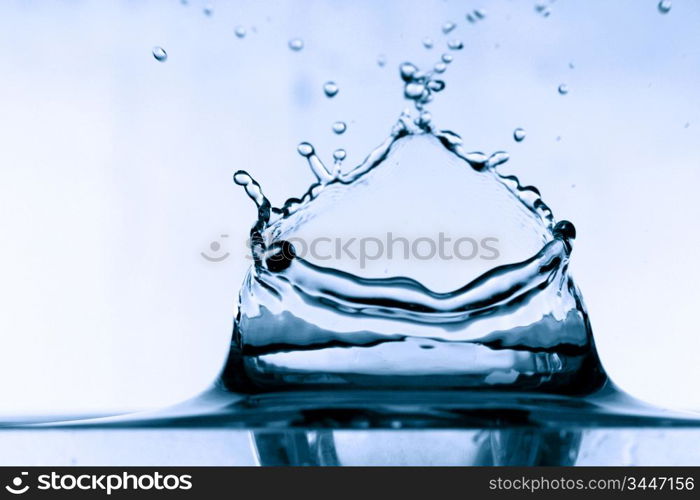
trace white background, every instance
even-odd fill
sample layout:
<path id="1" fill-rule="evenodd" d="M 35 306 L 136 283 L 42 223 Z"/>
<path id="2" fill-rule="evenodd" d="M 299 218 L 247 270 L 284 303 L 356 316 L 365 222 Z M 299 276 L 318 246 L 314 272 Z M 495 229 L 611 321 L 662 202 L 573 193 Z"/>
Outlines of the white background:
<path id="1" fill-rule="evenodd" d="M 213 2 L 213 16 L 203 14 L 203 1 L 83 1 L 5 1 L 0 10 L 0 414 L 105 412 L 165 405 L 193 395 L 211 383 L 226 356 L 236 295 L 246 268 L 244 242 L 255 211 L 241 190 L 233 186 L 230 175 L 240 167 L 252 172 L 275 202 L 300 194 L 314 178 L 294 150 L 299 140 L 310 140 L 327 160 L 335 147 L 346 147 L 352 165 L 383 140 L 404 105 L 396 66 L 406 58 L 422 65 L 435 63 L 445 42 L 439 27 L 450 19 L 460 25 L 453 34 L 466 42 L 446 76 L 447 88 L 431 107 L 437 124 L 461 134 L 469 150 L 508 150 L 513 158 L 503 169 L 538 187 L 558 217 L 573 220 L 579 231 L 571 267 L 588 305 L 601 358 L 614 380 L 632 394 L 665 406 L 700 409 L 700 338 L 696 318 L 700 302 L 698 252 L 700 156 L 700 2 L 675 0 L 670 14 L 660 15 L 655 0 L 556 1 L 547 19 L 535 13 L 533 1 L 343 1 Z M 232 256 L 218 264 L 207 262 L 200 255 L 216 239 Z M 489 16 L 475 26 L 465 22 L 465 13 L 481 6 Z M 324 98 L 321 85 L 332 78 L 342 89 L 334 100 Z M 340 118 L 349 123 L 346 134 L 334 137 L 329 126 Z M 150 53 L 159 44 L 170 54 L 166 63 L 158 63 Z M 287 48 L 288 39 L 302 37 L 306 48 L 297 54 Z M 526 141 L 515 144 L 511 132 L 518 126 L 528 130 Z M 420 43 L 425 35 L 435 38 L 436 48 L 427 52 Z M 237 24 L 248 28 L 244 40 L 233 35 Z M 569 84 L 569 95 L 557 94 L 559 83 Z M 387 56 L 386 68 L 375 64 L 379 54 Z"/>

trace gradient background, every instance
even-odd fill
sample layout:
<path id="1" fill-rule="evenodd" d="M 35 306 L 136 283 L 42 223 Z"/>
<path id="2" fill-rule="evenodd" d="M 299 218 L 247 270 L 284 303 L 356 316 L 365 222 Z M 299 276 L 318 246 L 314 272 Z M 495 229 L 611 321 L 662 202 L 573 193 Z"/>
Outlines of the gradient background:
<path id="1" fill-rule="evenodd" d="M 466 45 L 446 74 L 447 89 L 430 106 L 437 124 L 461 134 L 469 150 L 509 150 L 512 160 L 501 169 L 537 186 L 557 217 L 573 220 L 579 230 L 571 268 L 586 300 L 603 364 L 620 387 L 644 399 L 667 406 L 700 409 L 699 261 L 700 171 L 700 1 L 674 0 L 670 14 L 659 14 L 656 0 L 558 0 L 546 19 L 535 12 L 534 1 L 217 1 L 208 17 L 201 1 L 4 1 L 0 7 L 0 343 L 0 414 L 107 412 L 161 406 L 186 398 L 207 387 L 218 373 L 227 352 L 236 295 L 247 266 L 244 244 L 255 208 L 230 178 L 239 167 L 252 172 L 275 203 L 301 193 L 314 178 L 294 149 L 300 140 L 310 140 L 327 161 L 337 146 L 348 150 L 347 165 L 356 163 L 384 138 L 404 106 L 397 66 L 407 58 L 421 66 L 435 63 L 445 44 L 440 26 L 451 19 L 459 26 L 448 38 L 460 37 Z M 217 239 L 231 255 L 221 263 L 206 262 L 199 254 Z M 323 96 L 322 84 L 334 79 L 342 90 L 332 101 Z M 488 18 L 472 26 L 464 15 L 476 7 L 486 9 Z M 336 137 L 329 128 L 336 119 L 348 122 L 348 132 Z M 166 63 L 156 62 L 150 51 L 158 44 L 170 54 Z M 291 37 L 304 38 L 305 50 L 295 53 L 286 46 Z M 528 130 L 525 142 L 514 143 L 511 132 L 518 126 Z M 426 35 L 436 40 L 432 52 L 420 45 Z M 233 35 L 237 24 L 247 28 L 245 39 Z M 556 92 L 560 82 L 571 88 L 565 97 Z M 382 69 L 375 61 L 382 53 L 388 62 Z"/>

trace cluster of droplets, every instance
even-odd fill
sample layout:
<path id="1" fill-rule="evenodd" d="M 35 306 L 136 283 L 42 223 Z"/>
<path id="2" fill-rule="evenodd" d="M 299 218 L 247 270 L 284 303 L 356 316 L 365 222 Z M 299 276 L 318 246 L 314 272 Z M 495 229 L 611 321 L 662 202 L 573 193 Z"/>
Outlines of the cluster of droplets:
<path id="1" fill-rule="evenodd" d="M 416 109 L 423 111 L 424 106 L 432 100 L 434 93 L 442 91 L 445 87 L 444 81 L 436 78 L 433 72 L 423 72 L 415 65 L 409 62 L 406 62 L 400 65 L 400 75 L 404 83 L 404 97 L 414 102 Z"/>

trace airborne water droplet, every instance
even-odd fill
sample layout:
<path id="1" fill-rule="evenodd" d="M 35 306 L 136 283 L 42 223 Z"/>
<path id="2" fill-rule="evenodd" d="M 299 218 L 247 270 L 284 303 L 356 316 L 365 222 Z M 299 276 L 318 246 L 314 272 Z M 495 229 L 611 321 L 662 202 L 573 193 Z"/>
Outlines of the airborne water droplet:
<path id="1" fill-rule="evenodd" d="M 237 26 L 234 31 L 235 35 L 239 38 L 243 38 L 245 37 L 247 33 L 246 29 L 242 26 Z"/>
<path id="2" fill-rule="evenodd" d="M 442 73 L 447 70 L 446 69 L 447 67 L 445 63 L 441 62 L 434 64 L 434 71 L 437 73 Z"/>
<path id="3" fill-rule="evenodd" d="M 453 57 L 452 55 L 448 53 L 444 53 L 441 57 L 442 61 L 443 62 L 447 64 L 451 63 L 453 61 Z"/>
<path id="4" fill-rule="evenodd" d="M 486 12 L 482 9 L 475 9 L 473 13 L 476 17 L 480 19 L 484 19 L 486 16 Z"/>
<path id="5" fill-rule="evenodd" d="M 462 50 L 464 45 L 462 41 L 458 39 L 453 39 L 448 42 L 448 45 L 449 49 L 454 50 Z"/>
<path id="6" fill-rule="evenodd" d="M 513 137 L 516 142 L 520 142 L 524 140 L 526 136 L 526 131 L 522 128 L 516 128 L 513 133 Z"/>
<path id="7" fill-rule="evenodd" d="M 559 85 L 558 90 L 558 91 L 560 95 L 564 95 L 568 94 L 569 90 L 568 85 L 562 83 L 562 84 Z"/>
<path id="8" fill-rule="evenodd" d="M 330 98 L 334 97 L 339 92 L 339 88 L 336 83 L 332 81 L 329 81 L 324 84 L 323 89 L 326 96 Z"/>
<path id="9" fill-rule="evenodd" d="M 210 3 L 203 8 L 203 11 L 206 16 L 211 16 L 213 13 L 213 7 Z"/>
<path id="10" fill-rule="evenodd" d="M 428 88 L 433 91 L 438 92 L 442 91 L 445 87 L 445 85 L 444 81 L 440 80 L 430 80 L 428 83 Z"/>
<path id="11" fill-rule="evenodd" d="M 335 133 L 341 135 L 339 134 L 343 134 L 346 131 L 347 127 L 345 122 L 341 121 L 338 121 L 333 124 L 332 128 Z"/>
<path id="12" fill-rule="evenodd" d="M 158 46 L 157 46 L 152 49 L 152 53 L 155 59 L 160 62 L 164 62 L 166 61 L 168 56 L 166 52 L 162 47 Z"/>
<path id="13" fill-rule="evenodd" d="M 422 40 L 422 42 L 423 46 L 427 49 L 432 49 L 434 45 L 432 38 L 427 37 Z"/>
<path id="14" fill-rule="evenodd" d="M 661 0 L 658 4 L 658 8 L 659 12 L 663 14 L 667 14 L 671 9 L 673 3 L 669 0 Z"/>
<path id="15" fill-rule="evenodd" d="M 297 52 L 302 50 L 304 46 L 304 42 L 302 39 L 298 38 L 294 38 L 290 40 L 289 39 L 288 45 L 290 49 Z"/>
<path id="16" fill-rule="evenodd" d="M 310 143 L 306 142 L 302 142 L 297 146 L 297 150 L 300 155 L 304 157 L 308 157 L 312 155 L 315 151 L 313 147 Z"/>
<path id="17" fill-rule="evenodd" d="M 407 82 L 412 80 L 414 76 L 418 71 L 418 68 L 411 63 L 407 62 L 400 65 L 400 74 L 402 79 Z"/>
<path id="18" fill-rule="evenodd" d="M 442 27 L 442 31 L 444 34 L 448 34 L 456 28 L 456 24 L 453 22 L 445 22 Z"/>
<path id="19" fill-rule="evenodd" d="M 333 156 L 333 157 L 336 162 L 340 162 L 344 160 L 346 157 L 346 151 L 343 149 L 338 149 L 334 151 Z"/>
<path id="20" fill-rule="evenodd" d="M 551 13 L 551 11 L 549 7 L 546 3 L 542 2 L 538 2 L 535 6 L 535 11 L 543 17 L 548 17 Z"/>
<path id="21" fill-rule="evenodd" d="M 384 55 L 380 55 L 377 59 L 377 63 L 379 67 L 384 67 L 386 64 L 386 58 Z"/>

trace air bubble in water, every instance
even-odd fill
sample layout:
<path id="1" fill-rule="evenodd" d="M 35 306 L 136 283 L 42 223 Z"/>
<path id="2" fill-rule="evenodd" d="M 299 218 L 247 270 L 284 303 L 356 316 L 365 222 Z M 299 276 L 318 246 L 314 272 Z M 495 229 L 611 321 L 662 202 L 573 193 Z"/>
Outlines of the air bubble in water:
<path id="1" fill-rule="evenodd" d="M 243 38 L 246 36 L 247 32 L 247 30 L 242 26 L 237 26 L 234 31 L 235 35 L 239 38 Z"/>
<path id="2" fill-rule="evenodd" d="M 434 45 L 432 38 L 427 37 L 422 40 L 422 42 L 423 46 L 427 49 L 432 49 Z"/>
<path id="3" fill-rule="evenodd" d="M 658 4 L 658 8 L 659 12 L 663 14 L 667 14 L 671 9 L 673 3 L 669 0 L 661 0 Z"/>
<path id="4" fill-rule="evenodd" d="M 332 98 L 339 92 L 339 88 L 336 83 L 332 81 L 329 81 L 324 84 L 323 88 L 324 92 L 327 97 Z"/>
<path id="5" fill-rule="evenodd" d="M 158 46 L 157 46 L 152 49 L 152 53 L 155 59 L 160 62 L 164 62 L 166 61 L 168 56 L 166 52 L 162 47 Z"/>
<path id="6" fill-rule="evenodd" d="M 567 85 L 563 83 L 559 85 L 558 90 L 558 91 L 560 95 L 564 95 L 568 94 L 569 90 L 568 85 Z"/>
<path id="7" fill-rule="evenodd" d="M 298 38 L 294 38 L 290 40 L 289 39 L 288 45 L 290 49 L 297 52 L 302 50 L 304 46 L 304 42 L 302 39 Z"/>
<path id="8" fill-rule="evenodd" d="M 453 39 L 448 42 L 448 45 L 449 49 L 454 50 L 462 50 L 464 45 L 462 41 L 458 39 Z"/>
<path id="9" fill-rule="evenodd" d="M 332 129 L 334 133 L 338 134 L 342 134 L 346 131 L 347 127 L 345 122 L 341 121 L 338 121 L 333 124 Z"/>
<path id="10" fill-rule="evenodd" d="M 513 137 L 516 142 L 520 142 L 524 140 L 526 136 L 526 131 L 522 128 L 516 128 L 513 133 Z"/>
<path id="11" fill-rule="evenodd" d="M 442 31 L 444 34 L 448 34 L 456 28 L 456 24 L 453 22 L 445 22 L 442 27 Z"/>

